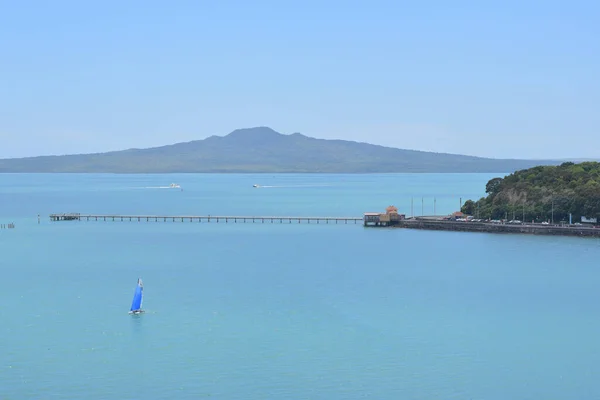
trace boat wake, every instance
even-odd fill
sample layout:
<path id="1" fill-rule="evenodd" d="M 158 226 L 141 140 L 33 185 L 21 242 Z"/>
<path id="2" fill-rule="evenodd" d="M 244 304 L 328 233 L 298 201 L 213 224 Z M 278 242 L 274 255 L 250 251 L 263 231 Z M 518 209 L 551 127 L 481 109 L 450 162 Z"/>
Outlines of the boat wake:
<path id="1" fill-rule="evenodd" d="M 152 186 L 138 187 L 134 187 L 134 189 L 181 189 L 181 186 L 178 184 L 173 183 L 168 186 Z"/>
<path id="2" fill-rule="evenodd" d="M 335 185 L 329 184 L 313 184 L 311 185 L 254 185 L 254 187 L 259 188 L 303 188 L 322 187 L 331 187 Z"/>

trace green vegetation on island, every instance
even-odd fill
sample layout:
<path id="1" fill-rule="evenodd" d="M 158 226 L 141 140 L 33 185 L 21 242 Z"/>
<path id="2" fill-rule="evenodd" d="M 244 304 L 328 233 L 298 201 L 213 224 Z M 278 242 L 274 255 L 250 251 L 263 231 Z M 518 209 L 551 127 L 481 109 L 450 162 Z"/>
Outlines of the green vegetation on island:
<path id="1" fill-rule="evenodd" d="M 461 211 L 466 214 L 476 216 L 480 218 L 501 219 L 512 219 L 541 222 L 546 221 L 569 221 L 570 214 L 573 223 L 581 221 L 581 216 L 590 219 L 600 217 L 600 162 L 586 162 L 578 163 L 566 162 L 556 166 L 539 166 L 517 171 L 503 178 L 492 178 L 486 185 L 487 196 L 475 201 L 467 200 L 462 207 Z"/>
<path id="2" fill-rule="evenodd" d="M 509 173 L 516 170 L 541 165 L 558 165 L 561 161 L 541 160 L 493 159 L 470 156 L 400 149 L 350 141 L 317 139 L 297 133 L 284 135 L 266 127 L 236 130 L 225 136 L 212 136 L 205 139 L 146 149 L 133 149 L 103 153 L 56 156 L 46 156 L 10 159 L 0 159 L 0 173 L 216 173 L 356 173 L 443 172 L 466 173 L 478 172 L 495 173 Z"/>

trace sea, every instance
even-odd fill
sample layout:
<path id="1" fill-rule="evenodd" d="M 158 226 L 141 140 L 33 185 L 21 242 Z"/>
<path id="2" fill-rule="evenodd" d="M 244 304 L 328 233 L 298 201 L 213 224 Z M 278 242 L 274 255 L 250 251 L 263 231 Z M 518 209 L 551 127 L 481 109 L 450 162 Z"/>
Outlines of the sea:
<path id="1" fill-rule="evenodd" d="M 0 399 L 241 399 L 302 399 L 329 400 L 378 399 L 505 400 L 600 399 L 600 243 L 599 239 L 362 227 L 362 223 L 263 223 L 166 221 L 49 221 L 50 213 L 161 215 L 237 215 L 361 217 L 364 212 L 382 212 L 391 204 L 407 215 L 445 215 L 457 210 L 465 200 L 484 197 L 486 181 L 501 174 L 174 174 L 138 175 L 114 174 L 0 174 L 0 224 L 14 224 L 14 229 L 0 229 Z M 144 281 L 144 315 L 128 315 L 138 277 Z M 167 188 L 172 182 L 181 185 L 180 189 Z"/>

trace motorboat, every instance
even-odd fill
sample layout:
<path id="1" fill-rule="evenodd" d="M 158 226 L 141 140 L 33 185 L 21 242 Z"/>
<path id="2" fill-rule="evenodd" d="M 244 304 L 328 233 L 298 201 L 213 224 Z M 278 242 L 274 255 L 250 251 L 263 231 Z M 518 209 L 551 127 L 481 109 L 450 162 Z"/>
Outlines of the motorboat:
<path id="1" fill-rule="evenodd" d="M 172 183 L 168 186 L 171 188 L 180 188 L 180 185 L 175 183 Z"/>

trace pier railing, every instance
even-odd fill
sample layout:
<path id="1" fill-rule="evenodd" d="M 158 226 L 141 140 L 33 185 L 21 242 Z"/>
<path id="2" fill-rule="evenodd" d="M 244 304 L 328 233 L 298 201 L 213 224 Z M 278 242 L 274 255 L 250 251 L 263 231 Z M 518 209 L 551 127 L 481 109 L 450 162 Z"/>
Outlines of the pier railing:
<path id="1" fill-rule="evenodd" d="M 65 221 L 69 220 L 84 221 L 97 221 L 162 222 L 189 222 L 244 223 L 312 223 L 339 224 L 358 223 L 363 221 L 363 217 L 339 217 L 327 216 L 323 217 L 317 216 L 248 216 L 198 215 L 111 215 L 70 213 L 68 214 L 50 214 L 51 221 Z"/>

